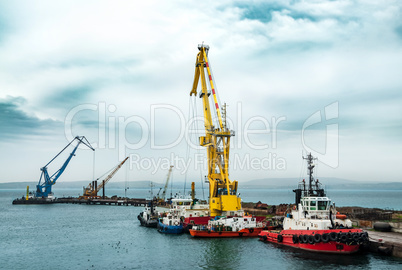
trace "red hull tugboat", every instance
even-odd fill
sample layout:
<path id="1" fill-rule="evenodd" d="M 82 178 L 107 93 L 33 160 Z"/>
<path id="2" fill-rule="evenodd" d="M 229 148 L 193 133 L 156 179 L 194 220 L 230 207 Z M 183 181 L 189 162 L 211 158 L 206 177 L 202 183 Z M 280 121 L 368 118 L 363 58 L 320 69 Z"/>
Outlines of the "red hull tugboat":
<path id="1" fill-rule="evenodd" d="M 308 164 L 309 178 L 309 183 L 307 188 L 304 179 L 297 189 L 293 190 L 296 195 L 296 205 L 285 217 L 283 223 L 283 230 L 262 231 L 259 235 L 260 240 L 281 244 L 310 251 L 329 253 L 348 254 L 358 251 L 360 246 L 368 241 L 368 234 L 360 229 L 354 229 L 350 220 L 344 215 L 336 214 L 335 206 L 326 195 L 321 183 L 313 178 L 314 159 L 310 153 L 306 159 Z"/>

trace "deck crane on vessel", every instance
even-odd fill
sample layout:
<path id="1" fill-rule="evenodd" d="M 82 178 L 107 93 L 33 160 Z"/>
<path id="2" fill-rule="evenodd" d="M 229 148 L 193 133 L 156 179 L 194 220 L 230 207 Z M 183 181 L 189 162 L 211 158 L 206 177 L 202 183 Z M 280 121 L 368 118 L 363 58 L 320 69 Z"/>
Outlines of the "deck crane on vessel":
<path id="1" fill-rule="evenodd" d="M 76 136 L 71 142 L 52 159 L 43 167 L 41 169 L 42 172 L 39 180 L 35 194 L 37 198 L 48 198 L 52 193 L 52 187 L 63 173 L 70 161 L 73 156 L 75 156 L 75 153 L 81 143 L 85 145 L 92 150 L 95 151 L 95 150 L 84 136 Z M 51 163 L 65 150 L 72 144 L 75 140 L 79 141 L 69 156 L 60 169 L 50 176 L 48 173 L 47 166 Z"/>
<path id="2" fill-rule="evenodd" d="M 222 116 L 220 111 L 210 67 L 208 57 L 209 46 L 204 44 L 198 44 L 198 52 L 195 65 L 195 74 L 192 89 L 189 96 L 197 96 L 197 88 L 200 80 L 201 82 L 201 91 L 199 96 L 202 100 L 203 105 L 205 132 L 205 136 L 200 136 L 200 145 L 207 148 L 208 175 L 209 187 L 209 196 L 210 216 L 216 216 L 224 214 L 229 215 L 233 215 L 241 210 L 241 199 L 237 194 L 238 182 L 229 180 L 229 170 L 228 172 L 229 159 L 230 137 L 234 136 L 234 132 L 228 129 L 225 120 L 222 120 Z M 209 98 L 211 94 L 208 90 L 206 80 L 207 75 L 212 92 L 213 102 L 216 112 L 218 120 L 217 126 L 213 125 Z"/>
<path id="3" fill-rule="evenodd" d="M 166 181 L 161 197 L 159 197 L 159 195 L 160 189 L 159 191 L 157 197 L 158 195 L 158 201 L 160 201 L 160 202 L 164 200 L 165 202 L 166 200 L 166 193 L 172 170 L 172 168 L 175 166 L 171 165 L 168 172 Z"/>
<path id="4" fill-rule="evenodd" d="M 99 178 L 96 180 L 91 182 L 87 187 L 88 188 L 84 188 L 83 196 L 82 197 L 86 199 L 91 198 L 99 198 L 98 193 L 117 172 L 129 158 L 130 157 L 126 157 L 123 161 L 118 164 L 111 172 L 100 184 L 101 185 L 97 185 L 97 180 L 98 182 Z"/>

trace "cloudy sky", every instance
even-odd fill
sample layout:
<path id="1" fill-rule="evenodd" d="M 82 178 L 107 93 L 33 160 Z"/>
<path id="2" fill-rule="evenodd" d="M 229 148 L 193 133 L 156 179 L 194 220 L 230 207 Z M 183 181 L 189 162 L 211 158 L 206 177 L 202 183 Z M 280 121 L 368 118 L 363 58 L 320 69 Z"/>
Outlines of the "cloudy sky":
<path id="1" fill-rule="evenodd" d="M 318 157 L 317 176 L 334 177 L 363 181 L 402 181 L 402 20 L 402 2 L 397 0 L 365 1 L 354 0 L 326 1 L 41 1 L 0 1 L 0 161 L 1 171 L 0 182 L 38 181 L 41 168 L 75 136 L 84 134 L 96 149 L 95 153 L 82 147 L 77 152 L 60 181 L 89 180 L 98 177 L 114 166 L 126 156 L 131 156 L 129 170 L 116 176 L 119 180 L 150 180 L 162 182 L 171 163 L 175 166 L 174 180 L 199 181 L 205 174 L 205 149 L 190 147 L 203 132 L 202 121 L 189 121 L 194 116 L 202 116 L 201 99 L 189 97 L 193 81 L 197 45 L 204 42 L 210 46 L 209 56 L 221 106 L 227 104 L 227 122 L 237 135 L 232 138 L 230 177 L 241 182 L 260 178 L 305 177 L 302 155 L 309 151 Z M 56 171 L 72 149 L 70 148 L 48 168 L 50 172 Z"/>

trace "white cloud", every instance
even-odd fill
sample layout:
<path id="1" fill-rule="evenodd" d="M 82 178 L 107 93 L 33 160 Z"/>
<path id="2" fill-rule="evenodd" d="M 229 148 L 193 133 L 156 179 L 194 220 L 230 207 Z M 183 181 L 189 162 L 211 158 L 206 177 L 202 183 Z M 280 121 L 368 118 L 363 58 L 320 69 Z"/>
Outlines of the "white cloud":
<path id="1" fill-rule="evenodd" d="M 197 44 L 204 41 L 212 47 L 209 53 L 221 101 L 229 104 L 229 116 L 236 120 L 238 102 L 242 102 L 244 120 L 257 115 L 267 118 L 287 116 L 282 128 L 287 128 L 279 139 L 282 143 L 274 151 L 288 160 L 289 164 L 298 164 L 300 137 L 295 130 L 300 129 L 304 120 L 314 112 L 334 101 L 340 101 L 340 127 L 359 122 L 363 128 L 373 127 L 374 136 L 382 136 L 381 127 L 391 127 L 402 118 L 398 106 L 401 96 L 394 93 L 402 87 L 399 74 L 401 64 L 401 38 L 394 30 L 400 26 L 401 4 L 397 1 L 285 1 L 223 2 L 205 1 L 194 3 L 186 1 L 113 1 L 72 2 L 68 1 L 31 1 L 22 5 L 16 1 L 7 5 L 8 15 L 0 17 L 9 28 L 0 38 L 0 98 L 21 96 L 28 100 L 20 109 L 29 115 L 34 114 L 41 119 L 63 121 L 69 110 L 83 103 L 98 104 L 102 102 L 116 105 L 117 110 L 108 116 L 119 117 L 140 116 L 149 121 L 151 104 L 170 104 L 176 106 L 187 115 L 188 98 L 193 78 Z M 158 131 L 168 142 L 177 135 L 177 125 L 169 123 L 169 114 L 159 119 Z M 360 138 L 350 137 L 346 131 L 340 145 L 349 149 L 340 152 L 363 152 L 364 143 L 358 145 L 353 142 Z M 342 163 L 335 173 L 349 172 L 359 158 L 357 154 L 355 162 Z M 291 177 L 299 169 L 289 165 L 287 171 L 265 173 Z M 233 171 L 243 178 L 258 178 L 261 172 Z M 248 9 L 260 9 L 263 19 L 245 15 Z M 93 127 L 82 125 L 76 131 L 97 135 Z M 246 148 L 232 150 L 259 156 L 266 154 Z M 142 152 L 156 156 L 169 154 L 161 151 L 151 152 L 148 147 Z M 388 148 L 392 141 L 377 140 L 379 147 Z M 81 120 L 98 121 L 95 113 Z M 23 178 L 10 173 L 5 174 L 13 180 Z M 170 152 L 181 152 L 186 145 L 181 145 Z M 389 178 L 397 179 L 397 174 L 389 172 Z M 353 178 L 358 178 L 365 173 L 360 170 Z M 352 161 L 353 155 L 341 157 Z M 368 145 L 371 140 L 361 137 Z M 148 172 L 142 172 L 141 176 L 146 177 Z M 258 142 L 267 138 L 257 137 Z"/>

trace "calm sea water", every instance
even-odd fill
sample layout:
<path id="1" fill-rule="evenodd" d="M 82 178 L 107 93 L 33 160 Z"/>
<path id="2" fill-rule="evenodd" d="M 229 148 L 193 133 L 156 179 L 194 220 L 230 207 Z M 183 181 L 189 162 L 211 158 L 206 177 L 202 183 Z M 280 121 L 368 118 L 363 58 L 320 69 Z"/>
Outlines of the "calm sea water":
<path id="1" fill-rule="evenodd" d="M 383 257 L 369 253 L 360 253 L 349 256 L 329 255 L 316 254 L 261 242 L 256 239 L 194 239 L 187 235 L 161 235 L 155 229 L 140 227 L 137 217 L 142 207 L 120 206 L 70 205 L 66 204 L 40 205 L 11 205 L 13 198 L 22 196 L 23 191 L 13 190 L 0 190 L 0 211 L 1 215 L 0 232 L 0 269 L 154 269 L 158 268 L 169 269 L 334 269 L 402 269 L 402 259 Z M 254 201 L 262 196 L 263 190 L 242 190 L 242 196 L 245 201 Z M 132 190 L 126 192 L 129 197 L 146 197 L 148 190 Z M 69 195 L 76 196 L 81 190 L 55 190 L 55 196 Z M 277 203 L 280 198 L 274 193 L 260 199 L 269 203 Z M 384 201 L 384 205 L 390 202 L 396 205 L 401 203 L 387 198 L 380 198 L 375 201 Z M 124 191 L 112 190 L 107 195 L 124 195 Z M 386 192 L 385 197 L 396 196 L 396 194 Z M 293 193 L 288 193 L 289 200 L 293 201 Z M 344 193 L 339 199 L 345 196 L 345 204 L 349 200 Z"/>

